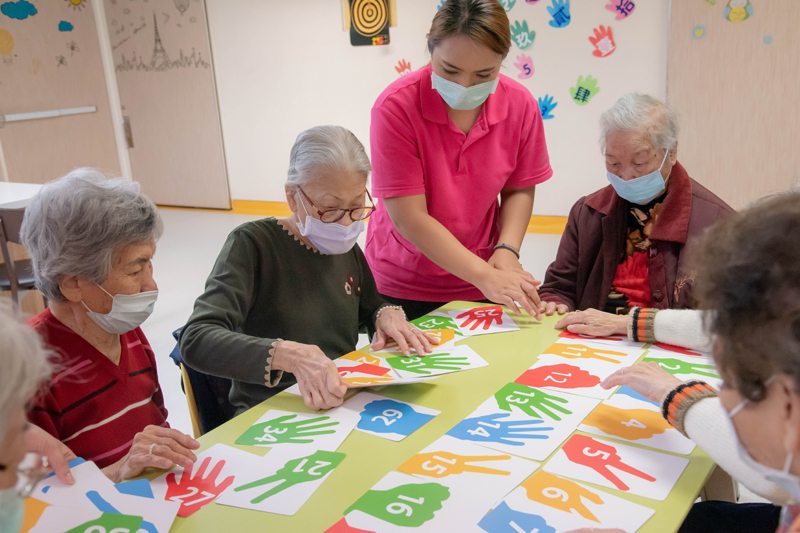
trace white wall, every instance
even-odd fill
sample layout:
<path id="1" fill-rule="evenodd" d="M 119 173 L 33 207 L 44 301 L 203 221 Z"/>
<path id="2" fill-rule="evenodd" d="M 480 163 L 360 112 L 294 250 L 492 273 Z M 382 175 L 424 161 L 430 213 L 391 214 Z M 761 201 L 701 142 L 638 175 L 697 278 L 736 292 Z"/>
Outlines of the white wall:
<path id="1" fill-rule="evenodd" d="M 351 129 L 368 148 L 370 108 L 381 91 L 398 76 L 394 66 L 403 58 L 416 70 L 428 62 L 424 39 L 440 0 L 397 0 L 398 26 L 391 28 L 391 45 L 378 47 L 351 47 L 348 33 L 342 31 L 341 10 L 338 0 L 206 0 L 232 199 L 244 200 L 285 201 L 283 186 L 291 146 L 298 132 L 317 124 L 337 124 Z M 669 0 L 639 0 L 630 18 L 616 22 L 614 14 L 603 7 L 611 0 L 572 0 L 572 22 L 563 29 L 549 27 L 548 0 L 532 4 L 519 0 L 509 13 L 510 21 L 525 20 L 537 33 L 533 46 L 521 52 L 532 57 L 536 74 L 522 81 L 536 97 L 550 94 L 559 104 L 545 127 L 555 177 L 538 189 L 534 213 L 545 215 L 565 215 L 576 199 L 606 184 L 603 160 L 597 144 L 599 115 L 626 91 L 641 90 L 663 99 L 666 94 L 667 41 L 669 24 Z M 612 26 L 618 49 L 607 58 L 595 58 L 588 38 L 599 24 Z M 580 74 L 597 77 L 600 92 L 583 108 L 570 101 L 569 87 L 574 86 Z M 516 79 L 518 71 L 514 64 L 521 51 L 514 45 L 505 63 L 504 73 Z"/>

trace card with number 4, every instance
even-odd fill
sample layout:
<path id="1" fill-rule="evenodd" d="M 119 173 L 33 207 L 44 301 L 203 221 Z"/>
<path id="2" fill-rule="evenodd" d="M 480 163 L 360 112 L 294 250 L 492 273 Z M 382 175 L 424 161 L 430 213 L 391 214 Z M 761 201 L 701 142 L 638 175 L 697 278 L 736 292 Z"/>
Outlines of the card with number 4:
<path id="1" fill-rule="evenodd" d="M 504 533 L 537 531 L 541 533 L 552 533 L 579 530 L 594 530 L 619 529 L 628 533 L 634 533 L 646 523 L 656 511 L 607 493 L 544 471 L 539 471 L 525 481 L 479 522 L 480 528 L 488 533 Z"/>
<path id="2" fill-rule="evenodd" d="M 394 441 L 400 441 L 427 423 L 440 413 L 440 411 L 365 392 L 361 392 L 349 400 L 337 409 L 354 411 L 359 418 L 356 430 Z"/>

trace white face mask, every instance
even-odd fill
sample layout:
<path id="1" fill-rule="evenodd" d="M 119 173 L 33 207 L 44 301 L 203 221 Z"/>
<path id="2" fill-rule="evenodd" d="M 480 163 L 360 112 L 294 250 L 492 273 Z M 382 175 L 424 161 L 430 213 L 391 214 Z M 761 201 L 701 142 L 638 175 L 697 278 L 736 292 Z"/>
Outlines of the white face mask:
<path id="1" fill-rule="evenodd" d="M 142 292 L 130 295 L 120 294 L 113 296 L 99 285 L 97 286 L 113 298 L 112 309 L 106 314 L 97 313 L 92 311 L 82 302 L 87 311 L 88 316 L 99 326 L 108 333 L 117 334 L 124 334 L 138 327 L 152 314 L 158 295 L 158 290 Z"/>
<path id="2" fill-rule="evenodd" d="M 19 533 L 23 525 L 24 511 L 24 503 L 15 486 L 10 488 L 0 491 L 0 533 Z"/>
<path id="3" fill-rule="evenodd" d="M 364 220 L 354 222 L 347 227 L 337 223 L 325 223 L 309 215 L 302 199 L 300 201 L 307 216 L 305 225 L 298 220 L 297 224 L 303 237 L 307 237 L 311 242 L 321 253 L 329 255 L 338 255 L 346 253 L 351 250 L 356 243 L 358 236 L 366 229 Z"/>
<path id="4" fill-rule="evenodd" d="M 499 77 L 491 81 L 468 87 L 464 87 L 459 84 L 445 79 L 432 72 L 432 88 L 437 90 L 446 103 L 453 109 L 460 110 L 471 110 L 476 108 L 485 102 L 490 95 L 494 93 L 499 82 Z"/>
<path id="5" fill-rule="evenodd" d="M 792 464 L 793 454 L 788 454 L 782 471 L 778 470 L 755 461 L 742 444 L 737 435 L 732 419 L 749 401 L 743 400 L 740 404 L 735 407 L 730 413 L 726 413 L 729 426 L 735 441 L 739 458 L 747 465 L 762 476 L 768 481 L 773 483 L 791 496 L 792 503 L 800 503 L 800 478 L 790 473 L 789 470 Z"/>

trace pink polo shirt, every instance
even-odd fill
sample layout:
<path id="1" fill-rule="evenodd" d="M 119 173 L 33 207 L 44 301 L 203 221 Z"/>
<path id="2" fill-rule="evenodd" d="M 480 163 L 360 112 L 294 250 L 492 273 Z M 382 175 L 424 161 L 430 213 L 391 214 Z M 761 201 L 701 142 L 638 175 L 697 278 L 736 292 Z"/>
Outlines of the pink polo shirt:
<path id="1" fill-rule="evenodd" d="M 372 110 L 370 140 L 373 171 L 373 195 L 377 199 L 377 210 L 369 220 L 365 253 L 381 293 L 397 298 L 424 301 L 478 300 L 485 298 L 477 288 L 435 265 L 395 229 L 383 204 L 383 198 L 425 194 L 428 213 L 447 228 L 466 248 L 485 260 L 490 258 L 499 236 L 500 210 L 498 196 L 503 189 L 525 188 L 544 182 L 552 176 L 539 107 L 529 91 L 522 85 L 501 74 L 495 94 L 489 96 L 473 128 L 467 137 L 450 119 L 444 101 L 431 84 L 432 67 L 428 66 L 395 80 L 378 98 Z"/>

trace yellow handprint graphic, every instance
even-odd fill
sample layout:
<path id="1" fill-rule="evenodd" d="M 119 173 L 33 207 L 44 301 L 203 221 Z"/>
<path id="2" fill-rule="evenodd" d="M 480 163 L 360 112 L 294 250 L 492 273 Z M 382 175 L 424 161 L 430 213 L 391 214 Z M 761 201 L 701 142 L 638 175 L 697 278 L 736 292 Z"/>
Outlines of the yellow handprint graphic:
<path id="1" fill-rule="evenodd" d="M 564 512 L 570 513 L 574 510 L 581 516 L 589 520 L 600 522 L 589 510 L 581 499 L 583 497 L 593 503 L 600 505 L 605 504 L 599 495 L 573 482 L 540 470 L 521 484 L 527 491 L 527 497 L 531 500 Z"/>
<path id="2" fill-rule="evenodd" d="M 471 462 L 507 460 L 512 458 L 508 455 L 496 456 L 462 456 L 444 451 L 439 451 L 416 455 L 401 465 L 398 470 L 411 474 L 416 474 L 439 479 L 447 476 L 470 472 L 493 475 L 509 476 L 511 472 L 486 467 L 467 464 Z"/>
<path id="3" fill-rule="evenodd" d="M 602 403 L 582 422 L 596 428 L 607 434 L 629 440 L 651 439 L 655 434 L 662 434 L 671 427 L 667 421 L 658 412 L 644 409 L 621 409 Z"/>
<path id="4" fill-rule="evenodd" d="M 608 357 L 604 357 L 604 355 L 626 357 L 626 353 L 607 350 L 596 349 L 585 345 L 573 344 L 563 344 L 555 343 L 542 354 L 549 354 L 571 359 L 596 359 L 617 364 L 621 361 Z"/>

